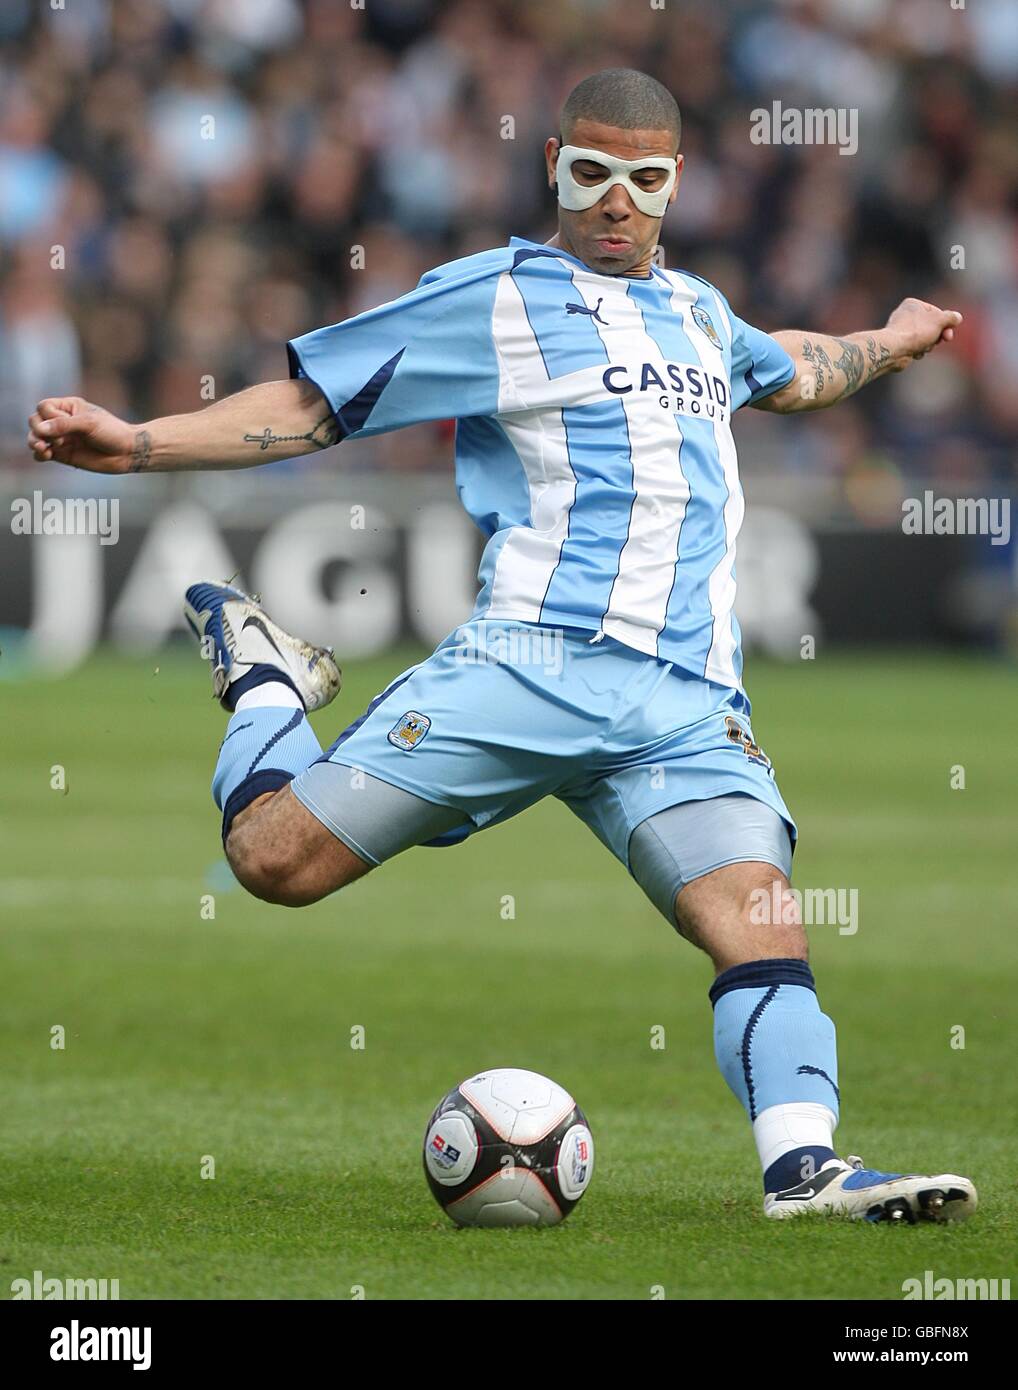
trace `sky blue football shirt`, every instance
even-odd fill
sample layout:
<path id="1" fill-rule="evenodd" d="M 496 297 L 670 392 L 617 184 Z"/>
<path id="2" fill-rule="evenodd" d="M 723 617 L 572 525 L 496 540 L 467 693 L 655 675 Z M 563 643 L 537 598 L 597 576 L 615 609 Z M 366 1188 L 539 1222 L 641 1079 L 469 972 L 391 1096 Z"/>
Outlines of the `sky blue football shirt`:
<path id="1" fill-rule="evenodd" d="M 729 687 L 741 688 L 740 634 L 734 613 L 736 540 L 745 511 L 730 420 L 734 411 L 779 389 L 794 377 L 794 362 L 773 338 L 738 319 L 719 290 L 687 272 L 654 270 L 648 278 L 601 275 L 561 250 L 514 237 L 508 245 L 429 270 L 412 292 L 341 323 L 306 334 L 288 343 L 291 371 L 316 383 L 333 409 L 342 437 L 365 437 L 428 420 L 456 418 L 456 484 L 462 503 L 486 538 L 475 617 L 583 627 Z"/>

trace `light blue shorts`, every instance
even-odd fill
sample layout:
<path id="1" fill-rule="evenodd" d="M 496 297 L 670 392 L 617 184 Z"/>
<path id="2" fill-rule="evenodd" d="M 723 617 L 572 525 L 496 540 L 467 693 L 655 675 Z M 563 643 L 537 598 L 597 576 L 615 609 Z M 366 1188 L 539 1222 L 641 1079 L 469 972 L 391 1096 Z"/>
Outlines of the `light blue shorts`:
<path id="1" fill-rule="evenodd" d="M 634 829 L 666 808 L 723 797 L 749 797 L 774 811 L 786 827 L 788 857 L 797 832 L 776 784 L 771 762 L 753 740 L 748 699 L 742 694 L 604 637 L 593 642 L 590 631 L 481 619 L 459 626 L 428 659 L 399 675 L 315 763 L 291 783 L 295 796 L 368 862 L 377 862 L 411 843 L 453 844 L 475 831 L 502 822 L 549 794 L 563 800 L 628 868 Z M 434 810 L 414 835 L 389 827 L 384 850 L 366 843 L 367 831 L 357 831 L 359 789 L 373 778 L 421 799 Z M 386 810 L 386 822 L 400 817 L 396 803 Z M 735 852 L 724 862 L 756 855 Z"/>

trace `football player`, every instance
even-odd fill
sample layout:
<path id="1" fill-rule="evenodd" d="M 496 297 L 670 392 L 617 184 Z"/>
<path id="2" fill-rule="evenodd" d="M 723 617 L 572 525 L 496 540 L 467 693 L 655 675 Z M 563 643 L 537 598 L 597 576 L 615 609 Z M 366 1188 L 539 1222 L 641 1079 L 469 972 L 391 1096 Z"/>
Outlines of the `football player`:
<path id="1" fill-rule="evenodd" d="M 252 467 L 424 421 L 455 417 L 458 495 L 486 539 L 475 613 L 424 661 L 401 673 L 324 752 L 305 716 L 335 698 L 341 678 L 332 654 L 280 629 L 254 596 L 210 580 L 187 589 L 186 616 L 210 657 L 213 689 L 230 716 L 213 781 L 227 857 L 238 880 L 261 900 L 293 906 L 317 902 L 414 844 L 449 845 L 550 795 L 561 799 L 621 861 L 672 926 L 713 960 L 711 991 L 717 1064 L 752 1122 L 769 1217 L 823 1210 L 869 1220 L 968 1217 L 977 1199 L 967 1177 L 876 1172 L 837 1155 L 833 1137 L 840 1104 L 834 1025 L 821 1009 L 790 877 L 796 828 L 751 726 L 734 605 L 736 540 L 744 513 L 731 420 L 742 406 L 793 414 L 830 407 L 886 373 L 900 371 L 954 335 L 961 314 L 908 298 L 881 327 L 837 337 L 797 330 L 768 334 L 742 320 L 718 289 L 691 272 L 659 269 L 654 259 L 662 218 L 677 194 L 683 169 L 678 106 L 657 80 L 633 70 L 606 70 L 581 81 L 564 103 L 558 136 L 545 144 L 548 184 L 557 191 L 559 231 L 546 245 L 525 238 L 433 269 L 404 297 L 288 343 L 290 379 L 256 386 L 195 413 L 132 426 L 80 398 L 43 400 L 31 419 L 29 443 L 37 458 L 108 473 Z"/>

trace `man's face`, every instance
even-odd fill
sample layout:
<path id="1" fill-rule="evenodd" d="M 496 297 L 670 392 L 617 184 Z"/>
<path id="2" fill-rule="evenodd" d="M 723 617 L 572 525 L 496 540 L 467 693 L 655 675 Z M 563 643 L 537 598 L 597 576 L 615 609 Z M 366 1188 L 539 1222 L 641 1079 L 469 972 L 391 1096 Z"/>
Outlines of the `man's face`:
<path id="1" fill-rule="evenodd" d="M 577 212 L 559 206 L 558 244 L 593 269 L 604 274 L 647 274 L 658 239 L 661 219 L 640 213 L 625 187 L 615 183 L 591 208 Z M 568 134 L 569 145 L 598 150 L 624 160 L 677 157 L 677 177 L 669 198 L 669 204 L 676 198 L 683 160 L 681 155 L 676 156 L 674 134 L 664 130 L 624 130 L 581 117 Z M 572 175 L 577 183 L 593 186 L 606 179 L 605 167 L 581 159 L 572 165 Z M 668 172 L 657 167 L 634 171 L 632 177 L 637 186 L 649 192 L 660 190 L 667 180 Z M 545 149 L 550 186 L 555 187 L 559 140 L 548 139 Z"/>

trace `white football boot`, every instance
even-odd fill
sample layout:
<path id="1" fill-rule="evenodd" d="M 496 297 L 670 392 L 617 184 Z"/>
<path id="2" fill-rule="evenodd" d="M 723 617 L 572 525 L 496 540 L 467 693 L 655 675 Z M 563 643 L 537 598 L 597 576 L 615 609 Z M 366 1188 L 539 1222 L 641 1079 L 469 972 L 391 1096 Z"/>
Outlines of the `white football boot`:
<path id="1" fill-rule="evenodd" d="M 228 585 L 202 582 L 186 589 L 184 614 L 210 663 L 214 695 L 227 710 L 234 708 L 230 690 L 257 665 L 275 667 L 294 685 L 308 712 L 327 706 L 341 689 L 341 674 L 330 648 L 316 647 L 286 633 L 267 616 L 258 599 Z"/>
<path id="2" fill-rule="evenodd" d="M 780 1219 L 810 1212 L 824 1212 L 867 1221 L 905 1221 L 912 1224 L 920 1220 L 940 1221 L 965 1220 L 976 1211 L 977 1195 L 973 1183 L 967 1178 L 951 1174 L 929 1176 L 893 1174 L 866 1169 L 858 1157 L 850 1156 L 848 1162 L 838 1159 L 828 1160 L 813 1176 L 788 1189 L 765 1195 L 764 1212 L 767 1217 Z"/>

